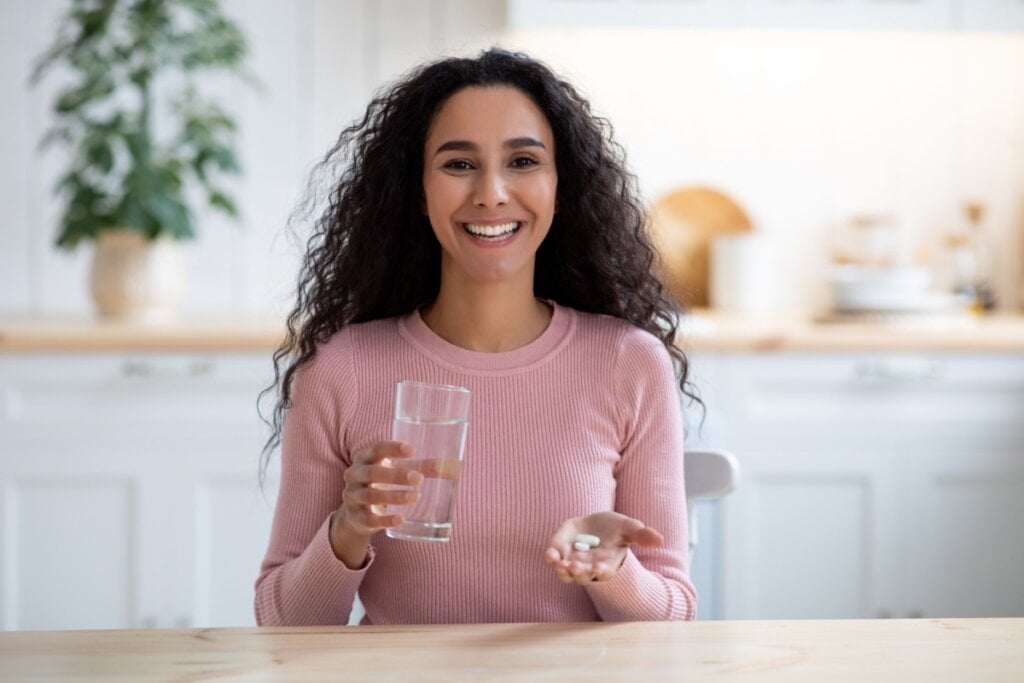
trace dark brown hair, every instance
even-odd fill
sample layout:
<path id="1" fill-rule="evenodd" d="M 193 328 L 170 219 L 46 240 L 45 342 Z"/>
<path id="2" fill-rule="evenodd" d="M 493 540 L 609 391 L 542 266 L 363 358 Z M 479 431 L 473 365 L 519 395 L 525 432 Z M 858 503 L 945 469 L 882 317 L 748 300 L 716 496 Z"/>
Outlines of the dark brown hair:
<path id="1" fill-rule="evenodd" d="M 329 184 L 327 206 L 314 224 L 299 278 L 296 304 L 287 320 L 287 338 L 274 355 L 275 381 L 265 392 L 278 388 L 278 399 L 272 418 L 273 433 L 263 451 L 261 475 L 280 437 L 295 371 L 315 355 L 317 347 L 346 325 L 409 313 L 437 298 L 440 280 L 440 246 L 420 210 L 424 144 L 434 115 L 448 98 L 464 88 L 476 86 L 509 86 L 529 95 L 545 115 L 553 131 L 556 153 L 558 211 L 536 257 L 534 295 L 582 311 L 617 316 L 659 337 L 672 357 L 682 394 L 701 403 L 688 379 L 688 361 L 676 343 L 676 311 L 656 275 L 657 259 L 645 228 L 645 214 L 633 176 L 626 168 L 624 151 L 613 139 L 609 121 L 593 114 L 587 100 L 545 65 L 523 54 L 492 48 L 473 58 L 449 58 L 421 66 L 374 97 L 361 120 L 345 129 L 315 171 L 305 205 L 309 216 L 316 201 L 316 176 L 340 168 L 340 176 Z"/>

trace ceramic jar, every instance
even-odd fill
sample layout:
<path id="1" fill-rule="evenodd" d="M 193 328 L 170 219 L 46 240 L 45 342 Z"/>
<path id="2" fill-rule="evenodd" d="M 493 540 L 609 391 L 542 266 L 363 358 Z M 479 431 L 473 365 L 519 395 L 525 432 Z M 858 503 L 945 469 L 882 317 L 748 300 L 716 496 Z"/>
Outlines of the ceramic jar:
<path id="1" fill-rule="evenodd" d="M 161 236 L 151 240 L 138 230 L 114 229 L 101 232 L 97 238 L 90 278 L 92 296 L 102 317 L 135 322 L 160 322 L 173 319 L 177 316 L 184 286 L 184 270 L 182 258 L 177 244 L 170 236 Z"/>

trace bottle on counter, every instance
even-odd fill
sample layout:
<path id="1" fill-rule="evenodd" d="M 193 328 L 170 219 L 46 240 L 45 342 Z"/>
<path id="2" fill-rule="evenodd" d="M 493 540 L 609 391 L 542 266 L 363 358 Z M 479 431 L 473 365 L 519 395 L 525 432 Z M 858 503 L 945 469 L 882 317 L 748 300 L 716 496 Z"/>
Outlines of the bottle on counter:
<path id="1" fill-rule="evenodd" d="M 985 209 L 981 202 L 969 201 L 964 204 L 964 227 L 946 234 L 946 245 L 952 258 L 953 278 L 953 292 L 969 300 L 972 309 L 976 312 L 987 312 L 993 310 L 996 304 L 995 293 L 992 284 L 992 262 L 984 227 Z"/>

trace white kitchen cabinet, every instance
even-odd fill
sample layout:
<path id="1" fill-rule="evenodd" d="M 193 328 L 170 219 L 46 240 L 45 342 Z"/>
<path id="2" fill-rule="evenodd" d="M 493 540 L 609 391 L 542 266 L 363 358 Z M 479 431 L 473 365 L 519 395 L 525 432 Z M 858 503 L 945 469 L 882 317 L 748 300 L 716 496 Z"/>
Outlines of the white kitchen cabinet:
<path id="1" fill-rule="evenodd" d="M 776 354 L 730 354 L 722 361 L 729 425 L 723 444 L 739 455 L 744 473 L 740 488 L 724 502 L 720 532 L 723 546 L 723 618 L 939 617 L 1024 615 L 1024 538 L 1020 524 L 1024 511 L 1024 356 L 948 354 Z"/>
<path id="2" fill-rule="evenodd" d="M 708 407 L 703 426 L 695 409 L 688 410 L 687 445 L 730 448 L 742 462 L 740 485 L 730 497 L 696 506 L 701 534 L 692 565 L 703 618 L 991 616 L 1024 614 L 1024 532 L 1024 354 L 713 352 L 691 354 L 691 375 Z M 268 430 L 256 414 L 256 395 L 270 381 L 270 352 L 160 353 L 3 354 L 0 363 L 0 629 L 252 626 L 253 585 L 269 534 L 275 494 L 275 473 L 265 494 L 258 489 L 258 457 Z"/>
<path id="3" fill-rule="evenodd" d="M 696 521 L 698 541 L 691 557 L 690 575 L 698 594 L 698 619 L 716 619 L 722 617 L 722 577 L 723 571 L 721 544 L 721 504 L 719 500 L 703 500 L 697 502 L 693 510 Z M 689 377 L 704 403 L 703 410 L 699 405 L 692 403 L 685 404 L 684 414 L 686 435 L 685 448 L 718 447 L 723 445 L 726 419 L 721 400 L 721 358 L 711 355 L 697 355 L 689 354 Z"/>
<path id="4" fill-rule="evenodd" d="M 268 431 L 256 414 L 256 396 L 270 379 L 269 353 L 9 354 L 0 357 L 0 547 L 0 629 L 106 628 L 253 625 L 252 588 L 268 537 L 275 492 L 273 476 L 264 495 L 257 486 L 258 456 Z"/>
<path id="5" fill-rule="evenodd" d="M 1024 30 L 1024 2 L 1017 0 L 729 0 L 509 0 L 507 6 L 508 25 L 513 28 L 603 26 L 637 26 L 826 28 L 882 30 Z"/>
<path id="6" fill-rule="evenodd" d="M 962 4 L 961 27 L 970 30 L 1020 31 L 1024 30 L 1024 0 L 961 0 Z"/>

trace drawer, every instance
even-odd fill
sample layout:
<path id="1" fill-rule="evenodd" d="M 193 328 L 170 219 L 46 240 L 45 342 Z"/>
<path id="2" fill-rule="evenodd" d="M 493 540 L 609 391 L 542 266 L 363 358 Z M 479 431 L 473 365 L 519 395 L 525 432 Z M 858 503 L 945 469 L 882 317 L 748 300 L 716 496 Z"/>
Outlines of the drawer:
<path id="1" fill-rule="evenodd" d="M 0 428 L 21 431 L 30 430 L 34 433 L 47 426 L 59 428 L 89 426 L 105 429 L 117 425 L 129 430 L 137 426 L 173 426 L 185 430 L 190 425 L 226 425 L 253 424 L 257 422 L 257 396 L 273 379 L 271 354 L 261 353 L 154 353 L 61 355 L 39 354 L 13 354 L 0 357 Z"/>
<path id="2" fill-rule="evenodd" d="M 882 426 L 927 424 L 941 429 L 1001 426 L 1019 430 L 1024 409 L 1024 356 L 1016 354 L 991 354 L 987 355 L 884 353 L 846 354 L 736 354 L 724 366 L 731 418 L 749 427 L 761 424 L 801 431 L 819 426 L 839 430 L 868 430 Z"/>

